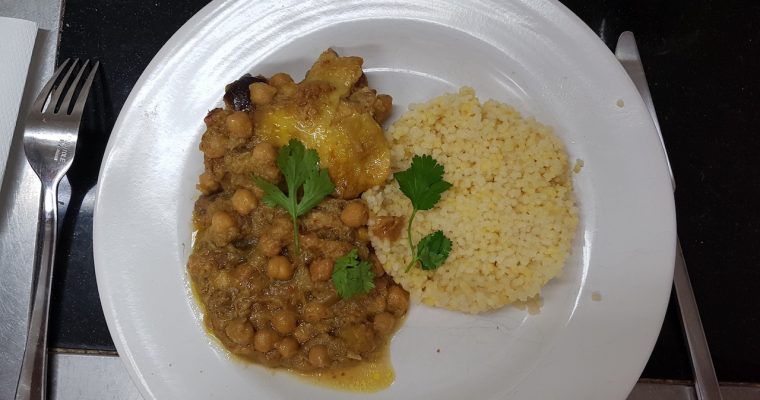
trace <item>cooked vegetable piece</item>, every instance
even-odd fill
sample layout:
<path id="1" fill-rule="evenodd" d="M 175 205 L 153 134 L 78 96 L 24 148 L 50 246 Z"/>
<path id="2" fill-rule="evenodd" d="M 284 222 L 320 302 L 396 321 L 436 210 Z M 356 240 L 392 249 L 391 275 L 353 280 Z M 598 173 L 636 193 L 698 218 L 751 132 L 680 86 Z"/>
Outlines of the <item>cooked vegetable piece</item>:
<path id="1" fill-rule="evenodd" d="M 249 74 L 245 74 L 235 81 L 229 84 L 225 88 L 224 101 L 228 107 L 236 111 L 250 111 L 252 108 L 250 97 L 250 91 L 249 86 L 256 82 L 264 82 L 268 81 L 262 76 L 258 76 L 254 77 Z"/>

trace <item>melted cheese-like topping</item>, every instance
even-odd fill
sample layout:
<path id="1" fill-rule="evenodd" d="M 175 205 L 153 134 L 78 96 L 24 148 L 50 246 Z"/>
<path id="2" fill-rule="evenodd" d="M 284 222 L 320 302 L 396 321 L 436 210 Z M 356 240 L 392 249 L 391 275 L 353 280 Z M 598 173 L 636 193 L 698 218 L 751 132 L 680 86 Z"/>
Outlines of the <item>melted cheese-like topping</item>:
<path id="1" fill-rule="evenodd" d="M 300 140 L 306 147 L 315 149 L 319 155 L 321 167 L 327 169 L 336 189 L 338 196 L 347 199 L 356 197 L 369 188 L 384 183 L 390 172 L 390 150 L 382 128 L 375 120 L 370 110 L 363 104 L 350 96 L 357 82 L 362 76 L 362 59 L 358 57 L 337 57 L 334 52 L 328 51 L 321 55 L 301 83 L 280 91 L 271 103 L 257 107 L 253 114 L 254 130 L 262 139 L 278 146 L 284 146 L 292 137 Z"/>

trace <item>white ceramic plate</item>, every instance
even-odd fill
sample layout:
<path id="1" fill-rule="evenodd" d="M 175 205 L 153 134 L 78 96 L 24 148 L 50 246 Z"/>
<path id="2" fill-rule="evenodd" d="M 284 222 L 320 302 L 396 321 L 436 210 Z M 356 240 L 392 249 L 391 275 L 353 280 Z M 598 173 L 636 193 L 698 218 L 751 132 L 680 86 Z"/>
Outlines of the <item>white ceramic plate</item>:
<path id="1" fill-rule="evenodd" d="M 476 317 L 415 305 L 392 343 L 392 361 L 398 378 L 389 389 L 365 396 L 376 399 L 430 398 L 443 399 L 624 399 L 642 371 L 659 331 L 670 292 L 675 240 L 674 206 L 666 165 L 653 125 L 636 90 L 607 48 L 580 20 L 559 3 L 522 0 L 504 2 L 439 0 L 301 1 L 232 1 L 213 1 L 179 30 L 157 55 L 134 88 L 114 128 L 102 166 L 95 214 L 94 245 L 97 278 L 102 304 L 117 349 L 146 399 L 278 398 L 347 399 L 358 395 L 313 386 L 286 374 L 234 362 L 207 336 L 189 288 L 185 267 L 191 244 L 191 213 L 203 157 L 197 149 L 206 112 L 220 103 L 224 85 L 247 72 L 268 75 L 282 70 L 301 77 L 317 55 L 330 45 L 341 53 L 362 56 L 372 86 L 394 97 L 396 118 L 410 102 L 420 102 L 463 85 L 473 86 L 484 101 L 488 97 L 511 103 L 521 111 L 551 125 L 565 141 L 572 160 L 583 159 L 586 167 L 574 178 L 582 218 L 573 252 L 561 277 L 547 284 L 541 314 L 533 316 L 512 307 Z M 601 301 L 592 300 L 592 293 L 601 294 Z"/>

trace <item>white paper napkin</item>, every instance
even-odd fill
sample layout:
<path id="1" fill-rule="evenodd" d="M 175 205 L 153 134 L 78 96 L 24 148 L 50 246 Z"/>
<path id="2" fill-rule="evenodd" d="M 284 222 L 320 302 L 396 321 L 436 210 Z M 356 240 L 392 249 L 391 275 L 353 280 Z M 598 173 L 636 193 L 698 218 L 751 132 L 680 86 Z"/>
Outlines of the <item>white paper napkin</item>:
<path id="1" fill-rule="evenodd" d="M 3 177 L 11 142 L 16 126 L 17 118 L 31 59 L 38 26 L 33 22 L 12 18 L 0 17 L 0 184 Z"/>

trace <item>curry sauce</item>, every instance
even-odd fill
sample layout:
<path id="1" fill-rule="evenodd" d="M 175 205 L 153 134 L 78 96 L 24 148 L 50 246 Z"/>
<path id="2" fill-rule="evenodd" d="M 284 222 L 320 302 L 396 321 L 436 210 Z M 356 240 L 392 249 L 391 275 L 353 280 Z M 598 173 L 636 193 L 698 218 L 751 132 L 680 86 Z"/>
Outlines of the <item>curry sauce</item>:
<path id="1" fill-rule="evenodd" d="M 290 370 L 332 386 L 361 391 L 376 390 L 391 384 L 394 375 L 388 360 L 388 343 L 409 307 L 409 294 L 386 275 L 371 246 L 367 229 L 368 207 L 356 197 L 370 187 L 382 183 L 389 174 L 389 148 L 380 124 L 387 118 L 391 107 L 391 96 L 379 95 L 369 88 L 358 57 L 340 57 L 330 49 L 322 54 L 302 82 L 296 84 L 287 74 L 276 74 L 269 78 L 245 76 L 226 87 L 225 107 L 212 110 L 205 118 L 206 130 L 200 143 L 205 168 L 197 186 L 202 194 L 194 206 L 193 219 L 196 235 L 193 251 L 188 262 L 188 271 L 209 332 L 236 357 L 265 366 Z M 263 192 L 254 182 L 253 175 L 280 187 L 285 183 L 277 164 L 278 148 L 294 137 L 316 150 L 334 183 L 337 191 L 298 219 L 298 232 L 286 210 L 262 202 Z M 355 249 L 360 259 L 371 263 L 375 286 L 368 293 L 345 299 L 339 296 L 330 278 L 335 261 Z M 295 250 L 295 234 L 300 242 L 300 252 Z"/>

